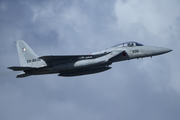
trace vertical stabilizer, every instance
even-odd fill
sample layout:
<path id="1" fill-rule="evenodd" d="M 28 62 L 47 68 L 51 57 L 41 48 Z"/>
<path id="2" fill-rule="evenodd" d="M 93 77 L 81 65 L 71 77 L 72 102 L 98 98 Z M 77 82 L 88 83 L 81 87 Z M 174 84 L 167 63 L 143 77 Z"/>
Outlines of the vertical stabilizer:
<path id="1" fill-rule="evenodd" d="M 46 65 L 44 61 L 38 58 L 39 57 L 26 43 L 22 40 L 18 40 L 20 41 L 16 41 L 16 44 L 19 58 L 20 62 L 21 67 L 22 66 L 35 67 L 41 67 Z"/>

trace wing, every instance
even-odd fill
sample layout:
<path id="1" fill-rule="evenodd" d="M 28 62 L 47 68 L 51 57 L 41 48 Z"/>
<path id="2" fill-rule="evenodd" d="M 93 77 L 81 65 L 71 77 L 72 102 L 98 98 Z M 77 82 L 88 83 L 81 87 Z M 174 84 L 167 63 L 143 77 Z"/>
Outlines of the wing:
<path id="1" fill-rule="evenodd" d="M 106 55 L 110 53 L 102 53 L 104 54 L 89 55 L 74 55 L 60 56 L 45 56 L 39 57 L 39 58 L 44 60 L 48 66 L 55 64 L 63 63 L 67 63 L 67 62 L 79 60 L 89 59 L 93 59 Z"/>

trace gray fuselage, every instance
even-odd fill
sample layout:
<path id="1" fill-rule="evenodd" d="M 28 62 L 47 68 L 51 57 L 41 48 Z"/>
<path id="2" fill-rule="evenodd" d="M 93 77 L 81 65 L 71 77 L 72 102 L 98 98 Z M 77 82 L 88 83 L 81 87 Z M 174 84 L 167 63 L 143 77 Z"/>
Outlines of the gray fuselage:
<path id="1" fill-rule="evenodd" d="M 117 47 L 113 47 L 97 52 L 93 53 L 86 58 L 68 62 L 69 63 L 63 63 L 55 64 L 51 67 L 44 67 L 44 69 L 38 70 L 33 70 L 33 73 L 31 74 L 39 74 L 58 73 L 67 73 L 68 76 L 68 72 L 75 74 L 75 73 L 79 73 L 78 71 L 82 72 L 84 70 L 93 71 L 93 69 L 105 67 L 110 65 L 114 62 L 116 62 L 133 59 L 147 57 L 151 57 L 157 55 L 163 54 L 171 51 L 171 50 L 167 48 L 148 46 L 115 46 Z M 96 55 L 99 54 L 106 54 L 106 55 L 96 58 L 91 58 L 91 55 Z"/>

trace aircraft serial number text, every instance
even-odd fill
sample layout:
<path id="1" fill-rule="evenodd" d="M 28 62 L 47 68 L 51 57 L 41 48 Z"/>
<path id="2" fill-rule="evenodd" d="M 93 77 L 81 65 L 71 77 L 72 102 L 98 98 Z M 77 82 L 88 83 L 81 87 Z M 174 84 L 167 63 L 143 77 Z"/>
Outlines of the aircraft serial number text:
<path id="1" fill-rule="evenodd" d="M 27 60 L 27 63 L 36 62 L 41 60 L 38 58 L 37 59 L 33 59 Z"/>

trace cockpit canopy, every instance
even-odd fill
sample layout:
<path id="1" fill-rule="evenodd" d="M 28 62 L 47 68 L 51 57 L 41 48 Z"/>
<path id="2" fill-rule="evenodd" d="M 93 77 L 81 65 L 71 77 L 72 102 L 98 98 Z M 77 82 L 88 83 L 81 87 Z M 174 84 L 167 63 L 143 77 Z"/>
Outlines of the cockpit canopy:
<path id="1" fill-rule="evenodd" d="M 132 42 L 128 42 L 122 43 L 111 47 L 133 47 L 138 46 L 142 46 L 144 45 L 136 42 L 130 41 Z"/>

